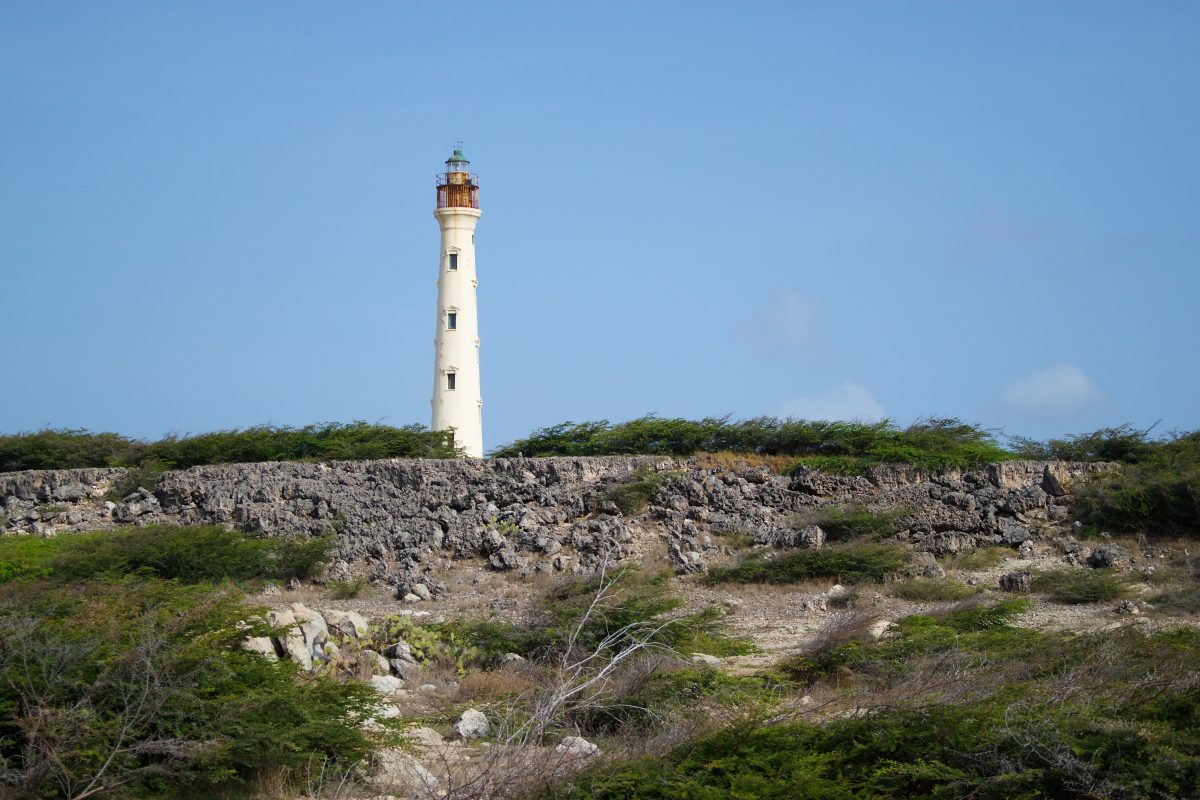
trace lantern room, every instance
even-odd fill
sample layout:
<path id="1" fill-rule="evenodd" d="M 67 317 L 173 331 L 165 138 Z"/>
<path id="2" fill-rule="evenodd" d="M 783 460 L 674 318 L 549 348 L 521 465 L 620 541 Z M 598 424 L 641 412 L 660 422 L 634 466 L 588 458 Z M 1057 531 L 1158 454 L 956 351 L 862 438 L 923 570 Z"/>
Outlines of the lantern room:
<path id="1" fill-rule="evenodd" d="M 470 162 L 464 157 L 461 147 L 457 147 L 450 158 L 446 161 L 446 172 L 437 176 L 437 208 L 453 208 L 457 207 L 478 209 L 478 176 L 467 171 Z"/>

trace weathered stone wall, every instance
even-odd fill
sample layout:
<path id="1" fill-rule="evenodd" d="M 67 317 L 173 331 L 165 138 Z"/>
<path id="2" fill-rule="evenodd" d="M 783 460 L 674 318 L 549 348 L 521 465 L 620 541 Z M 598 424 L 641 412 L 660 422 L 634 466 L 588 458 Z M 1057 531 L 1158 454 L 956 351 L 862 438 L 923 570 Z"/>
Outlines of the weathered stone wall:
<path id="1" fill-rule="evenodd" d="M 721 545 L 721 534 L 746 533 L 761 545 L 792 546 L 811 544 L 803 534 L 805 513 L 822 506 L 853 503 L 874 508 L 903 510 L 904 538 L 922 551 L 955 552 L 989 542 L 1014 546 L 1066 522 L 1071 483 L 1108 465 L 1080 463 L 1013 461 L 973 470 L 944 470 L 932 473 L 902 465 L 877 467 L 868 476 L 838 476 L 803 470 L 788 478 L 761 468 L 700 468 L 695 462 L 646 457 L 467 460 L 387 460 L 358 462 L 241 464 L 200 467 L 165 474 L 153 489 L 106 501 L 105 494 L 125 472 L 117 468 L 0 473 L 0 501 L 7 531 L 52 534 L 133 524 L 170 523 L 218 523 L 275 536 L 337 534 L 336 574 L 358 573 L 402 588 L 412 585 L 431 563 L 450 558 L 485 558 L 494 569 L 591 570 L 603 559 L 665 552 L 680 571 L 700 570 Z M 608 494 L 614 485 L 638 479 L 638 470 L 666 473 L 652 504 L 634 517 L 623 516 Z"/>

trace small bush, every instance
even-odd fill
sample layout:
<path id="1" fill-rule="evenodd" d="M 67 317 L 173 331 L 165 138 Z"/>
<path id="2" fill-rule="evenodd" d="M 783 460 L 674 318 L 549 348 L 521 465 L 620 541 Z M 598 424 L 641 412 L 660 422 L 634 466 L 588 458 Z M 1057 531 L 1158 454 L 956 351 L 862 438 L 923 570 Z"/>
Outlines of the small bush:
<path id="1" fill-rule="evenodd" d="M 960 633 L 966 633 L 990 630 L 1007 626 L 1011 621 L 1031 607 L 1031 602 L 1025 598 L 1013 598 L 996 602 L 976 601 L 968 601 L 948 610 L 931 615 L 935 621 Z"/>
<path id="2" fill-rule="evenodd" d="M 917 602 L 934 602 L 955 601 L 967 598 L 979 593 L 979 589 L 952 579 L 919 578 L 892 584 L 889 588 L 889 593 L 894 596 L 906 600 Z"/>
<path id="3" fill-rule="evenodd" d="M 977 571 L 986 570 L 998 565 L 1007 559 L 1013 557 L 1014 553 L 1013 549 L 1002 547 L 981 547 L 974 550 L 949 556 L 944 559 L 945 566 L 958 570 Z"/>
<path id="4" fill-rule="evenodd" d="M 1034 590 L 1047 595 L 1056 602 L 1067 604 L 1084 604 L 1116 600 L 1125 596 L 1128 591 L 1126 584 L 1114 574 L 1106 570 L 1096 569 L 1065 569 L 1034 574 L 1032 586 Z"/>
<path id="5" fill-rule="evenodd" d="M 615 503 L 624 515 L 628 516 L 640 513 L 656 495 L 666 479 L 666 475 L 644 468 L 638 468 L 628 480 L 609 487 L 605 493 L 605 498 Z"/>
<path id="6" fill-rule="evenodd" d="M 368 579 L 361 577 L 355 577 L 345 580 L 327 581 L 324 587 L 325 592 L 330 599 L 339 600 L 353 599 L 359 597 L 370 585 Z"/>
<path id="7" fill-rule="evenodd" d="M 902 546 L 875 544 L 844 544 L 789 552 L 772 557 L 756 556 L 737 566 L 712 568 L 705 579 L 709 583 L 765 583 L 780 584 L 795 583 L 818 578 L 837 578 L 841 583 L 880 582 L 903 567 L 907 557 L 907 550 Z"/>
<path id="8" fill-rule="evenodd" d="M 912 511 L 904 508 L 884 509 L 872 509 L 858 505 L 845 505 L 820 507 L 802 515 L 799 522 L 801 526 L 813 524 L 820 526 L 829 541 L 848 541 L 857 539 L 878 540 L 892 536 L 904 529 L 903 518 Z"/>
<path id="9" fill-rule="evenodd" d="M 126 472 L 114 481 L 112 486 L 105 494 L 105 498 L 118 503 L 141 488 L 153 493 L 168 468 L 159 461 L 147 464 L 128 468 Z"/>

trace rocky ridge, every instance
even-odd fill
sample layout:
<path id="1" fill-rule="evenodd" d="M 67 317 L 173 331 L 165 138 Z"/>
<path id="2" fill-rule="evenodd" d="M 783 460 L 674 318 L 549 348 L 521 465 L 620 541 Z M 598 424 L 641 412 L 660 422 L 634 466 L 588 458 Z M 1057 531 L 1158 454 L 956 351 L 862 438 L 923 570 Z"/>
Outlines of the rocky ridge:
<path id="1" fill-rule="evenodd" d="M 223 524 L 272 536 L 335 535 L 337 544 L 332 578 L 360 575 L 395 587 L 400 595 L 438 594 L 446 589 L 427 574 L 454 559 L 484 559 L 492 570 L 591 572 L 603 561 L 664 552 L 679 572 L 703 571 L 709 559 L 725 551 L 721 536 L 737 534 L 769 546 L 820 546 L 820 531 L 804 523 L 805 514 L 824 507 L 852 505 L 898 513 L 904 529 L 900 536 L 917 550 L 942 555 L 993 543 L 1016 547 L 1066 523 L 1071 483 L 1110 464 L 1012 461 L 966 470 L 948 469 L 932 472 L 905 465 L 878 465 L 862 476 L 835 475 L 804 469 L 791 476 L 778 476 L 765 467 L 702 467 L 693 459 L 618 457 L 462 460 L 393 460 L 317 463 L 290 462 L 205 466 L 167 473 L 154 485 L 118 499 L 104 497 L 126 472 L 117 468 L 0 473 L 0 522 L 6 531 L 47 535 L 133 524 Z M 650 487 L 648 504 L 634 513 L 621 513 L 619 488 L 640 483 Z"/>

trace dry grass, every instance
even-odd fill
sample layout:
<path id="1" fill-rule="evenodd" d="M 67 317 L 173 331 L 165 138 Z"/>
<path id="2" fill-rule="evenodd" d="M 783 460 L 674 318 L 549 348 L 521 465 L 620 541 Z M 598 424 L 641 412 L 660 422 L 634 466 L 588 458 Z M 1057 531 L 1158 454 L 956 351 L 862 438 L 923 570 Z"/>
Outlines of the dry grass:
<path id="1" fill-rule="evenodd" d="M 1016 552 L 1010 548 L 997 546 L 982 547 L 972 551 L 945 557 L 942 561 L 944 567 L 948 570 L 979 571 L 986 570 L 997 566 L 1006 560 L 1016 558 Z"/>
<path id="2" fill-rule="evenodd" d="M 461 703 L 473 703 L 483 704 L 506 700 L 530 694 L 537 688 L 538 684 L 532 676 L 521 670 L 505 668 L 503 669 L 471 672 L 460 680 L 455 700 Z"/>
<path id="3" fill-rule="evenodd" d="M 717 468 L 734 471 L 755 467 L 766 467 L 776 474 L 781 474 L 786 469 L 794 465 L 798 460 L 797 456 L 777 455 L 764 455 L 749 453 L 741 453 L 730 451 L 722 451 L 713 453 L 698 453 L 694 456 L 697 467 L 704 469 Z"/>

